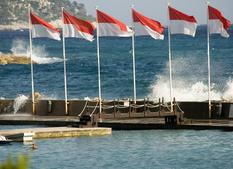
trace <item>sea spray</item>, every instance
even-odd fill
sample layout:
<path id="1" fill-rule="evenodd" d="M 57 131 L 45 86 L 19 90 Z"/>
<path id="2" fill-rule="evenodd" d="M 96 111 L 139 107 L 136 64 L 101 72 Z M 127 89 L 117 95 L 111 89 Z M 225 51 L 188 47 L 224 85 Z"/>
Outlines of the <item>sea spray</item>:
<path id="1" fill-rule="evenodd" d="M 15 98 L 13 106 L 14 112 L 13 111 L 14 115 L 26 104 L 26 103 L 28 99 L 28 97 L 24 95 L 17 95 L 19 96 Z"/>
<path id="2" fill-rule="evenodd" d="M 18 56 L 25 56 L 29 57 L 28 48 L 28 44 L 24 41 L 20 39 L 16 39 L 14 40 L 13 41 L 11 47 L 11 53 L 12 51 L 13 55 Z"/>
<path id="3" fill-rule="evenodd" d="M 37 63 L 38 64 L 49 64 L 58 62 L 62 62 L 63 60 L 63 59 L 55 57 L 49 57 L 49 56 L 45 49 L 45 46 L 33 46 L 33 50 L 32 57 L 33 61 Z M 12 52 L 14 56 L 23 56 L 28 57 L 30 56 L 28 44 L 24 41 L 20 39 L 15 39 L 17 40 L 13 40 L 12 45 L 11 52 Z"/>
<path id="4" fill-rule="evenodd" d="M 205 77 L 205 62 L 200 64 L 199 59 L 195 58 L 187 58 L 181 57 L 173 60 L 173 87 L 173 96 L 179 101 L 203 101 L 208 100 L 208 89 L 207 80 L 207 74 Z M 169 73 L 168 75 L 169 70 L 168 63 L 165 71 L 159 75 L 156 75 L 154 83 L 150 87 L 150 94 L 147 96 L 151 99 L 157 101 L 159 98 L 164 97 L 165 101 L 170 101 L 170 88 Z M 211 83 L 211 100 L 221 100 L 222 96 L 220 91 L 216 90 L 216 85 L 213 83 Z"/>
<path id="5" fill-rule="evenodd" d="M 44 93 L 41 93 L 41 100 L 56 100 L 61 99 L 55 94 L 49 95 Z"/>
<path id="6" fill-rule="evenodd" d="M 183 85 L 174 87 L 173 88 L 173 97 L 175 97 L 177 101 L 203 101 L 208 100 L 208 86 L 206 85 L 202 82 L 196 82 L 195 84 L 185 85 L 184 86 L 185 82 L 183 82 Z M 151 86 L 151 93 L 147 96 L 152 100 L 156 100 L 156 102 L 159 98 L 164 97 L 165 101 L 170 101 L 170 90 L 169 81 L 165 81 L 160 79 L 159 80 L 155 82 L 155 84 Z M 211 100 L 221 100 L 221 93 L 215 90 L 214 89 L 214 85 L 210 88 L 212 88 L 211 93 Z"/>
<path id="7" fill-rule="evenodd" d="M 225 89 L 223 93 L 222 99 L 225 100 L 229 101 L 233 101 L 233 80 L 231 79 L 230 78 L 227 82 Z"/>

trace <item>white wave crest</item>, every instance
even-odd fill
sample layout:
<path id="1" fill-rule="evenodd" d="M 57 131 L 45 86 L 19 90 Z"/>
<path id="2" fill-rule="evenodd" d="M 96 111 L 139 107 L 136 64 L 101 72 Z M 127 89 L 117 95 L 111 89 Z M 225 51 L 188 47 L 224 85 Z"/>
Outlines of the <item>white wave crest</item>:
<path id="1" fill-rule="evenodd" d="M 206 68 L 206 63 L 197 62 L 198 58 L 196 60 L 194 56 L 193 58 L 178 58 L 173 61 L 173 96 L 179 101 L 203 101 L 208 100 L 208 90 L 207 77 L 206 73 L 203 73 Z M 159 98 L 164 97 L 165 101 L 170 101 L 170 90 L 169 73 L 169 69 L 167 64 L 167 69 L 161 74 L 156 76 L 155 79 L 156 79 L 150 87 L 150 92 L 148 95 L 149 98 L 157 101 Z M 226 83 L 225 87 L 219 90 L 217 85 L 211 82 L 211 100 L 220 100 L 233 101 L 233 80 L 229 79 Z"/>
<path id="2" fill-rule="evenodd" d="M 28 97 L 24 95 L 17 95 L 19 96 L 15 98 L 13 106 L 14 112 L 13 111 L 14 115 L 26 104 L 26 103 L 28 99 Z"/>
<path id="3" fill-rule="evenodd" d="M 44 46 L 33 46 L 32 60 L 36 62 L 38 64 L 50 64 L 58 62 L 62 62 L 63 60 L 63 59 L 55 57 L 49 57 L 47 52 L 46 51 Z M 23 56 L 30 57 L 30 55 L 28 43 L 20 39 L 17 39 L 13 41 L 11 51 L 13 55 L 17 57 L 18 56 Z"/>
<path id="4" fill-rule="evenodd" d="M 43 94 L 42 92 L 41 96 L 41 100 L 56 100 L 60 99 L 57 95 L 53 95 L 55 94 L 48 96 L 47 94 Z"/>
<path id="5" fill-rule="evenodd" d="M 208 100 L 208 86 L 204 84 L 204 83 L 200 81 L 193 84 L 187 84 L 187 81 L 179 81 L 179 86 L 174 85 L 173 90 L 173 96 L 179 101 L 203 101 Z M 162 97 L 164 97 L 165 101 L 170 101 L 170 84 L 168 79 L 165 80 L 164 77 L 160 77 L 151 87 L 151 92 L 148 96 L 149 98 L 153 100 L 157 100 Z M 214 100 L 221 100 L 221 93 L 215 90 L 214 89 L 214 84 L 211 88 L 211 99 Z M 172 82 L 175 83 L 175 81 Z"/>
<path id="6" fill-rule="evenodd" d="M 228 82 L 227 82 L 224 90 L 225 90 L 222 97 L 223 100 L 232 101 L 233 101 L 233 80 L 231 79 L 229 79 Z"/>

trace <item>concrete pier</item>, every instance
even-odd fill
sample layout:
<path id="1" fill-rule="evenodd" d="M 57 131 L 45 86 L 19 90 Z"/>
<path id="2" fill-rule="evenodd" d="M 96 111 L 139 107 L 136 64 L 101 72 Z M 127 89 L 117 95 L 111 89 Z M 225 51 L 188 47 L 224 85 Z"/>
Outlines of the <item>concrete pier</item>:
<path id="1" fill-rule="evenodd" d="M 68 105 L 68 114 L 64 114 L 65 108 L 65 104 L 64 100 L 38 100 L 35 106 L 36 108 L 35 115 L 44 116 L 77 116 L 83 112 L 92 112 L 95 108 L 98 102 L 98 101 L 73 100 L 68 100 L 69 104 Z M 123 100 L 117 100 L 113 101 L 102 101 L 103 112 L 108 114 L 112 114 L 120 111 L 122 113 L 127 113 L 130 111 L 137 110 L 137 112 L 159 112 L 160 107 L 159 102 L 148 101 L 142 100 L 138 100 L 135 106 L 131 101 Z M 191 118 L 203 119 L 208 118 L 208 102 L 176 102 L 179 106 L 184 112 L 184 117 Z M 212 117 L 220 117 L 225 119 L 230 117 L 230 114 L 233 109 L 233 104 L 229 102 L 223 102 L 217 101 L 219 102 L 212 102 Z M 0 114 L 13 114 L 14 109 L 13 108 L 14 100 L 0 100 Z M 18 110 L 17 114 L 27 113 L 32 115 L 32 107 L 31 100 L 28 100 L 25 105 Z M 98 108 L 97 110 L 93 113 L 97 113 Z M 125 105 L 128 104 L 128 106 Z"/>
<path id="2" fill-rule="evenodd" d="M 94 114 L 98 113 L 98 101 L 92 100 L 93 101 L 79 100 L 68 100 L 68 114 L 65 114 L 65 104 L 64 100 L 38 100 L 35 105 L 36 110 L 34 115 L 43 116 L 78 116 L 82 113 L 94 113 Z M 109 101 L 107 100 L 102 102 L 103 114 L 116 116 L 114 115 L 121 113 L 122 116 L 135 116 L 139 115 L 143 117 L 146 116 L 148 117 L 153 116 L 159 116 L 159 113 L 166 111 L 164 105 L 169 106 L 169 105 L 157 102 L 146 100 L 138 100 L 136 106 L 132 101 L 124 100 L 115 100 Z M 201 102 L 176 102 L 179 107 L 184 113 L 184 118 L 199 119 L 205 119 L 209 118 L 208 106 L 208 102 L 205 101 Z M 233 117 L 233 103 L 229 102 L 219 101 L 212 101 L 212 107 L 211 118 L 229 119 Z M 13 114 L 14 109 L 13 108 L 14 100 L 0 100 L 0 115 L 9 114 Z M 32 115 L 32 105 L 31 100 L 28 100 L 24 106 L 20 108 L 16 114 L 23 114 L 27 113 Z M 126 114 L 129 113 L 129 115 Z"/>
<path id="3" fill-rule="evenodd" d="M 87 136 L 98 136 L 111 135 L 112 131 L 111 128 L 83 128 L 65 127 L 47 127 L 45 128 L 32 128 L 22 129 L 4 130 L 0 130 L 0 135 L 2 135 L 6 137 L 6 139 L 8 135 L 12 135 L 24 133 L 34 133 L 33 139 L 52 138 L 72 137 Z"/>
<path id="4" fill-rule="evenodd" d="M 173 125 L 165 124 L 164 118 L 137 118 L 133 119 L 128 119 L 108 120 L 104 120 L 104 121 L 97 124 L 101 127 L 110 127 L 114 130 L 141 130 L 162 129 L 173 129 L 178 130 L 182 129 L 182 130 L 186 129 L 191 130 L 216 130 L 229 131 L 233 131 L 233 121 L 229 120 L 207 120 L 209 119 L 204 120 L 188 119 L 184 120 L 184 122 Z"/>
<path id="5" fill-rule="evenodd" d="M 1 115 L 0 118 L 0 125 L 31 125 L 50 126 L 57 126 L 55 127 L 62 126 L 79 126 L 80 122 L 79 118 L 76 116 L 46 116 L 28 115 L 14 115 L 8 116 L 10 115 Z"/>
<path id="6" fill-rule="evenodd" d="M 221 101 L 212 101 L 212 108 L 211 117 L 209 117 L 208 106 L 208 102 L 174 102 L 174 112 L 170 112 L 169 107 L 170 109 L 169 103 L 164 103 L 163 101 L 155 102 L 151 101 L 144 99 L 146 100 L 138 100 L 136 104 L 128 100 L 124 100 L 102 101 L 102 112 L 100 115 L 99 112 L 98 101 L 73 100 L 69 100 L 68 109 L 68 114 L 64 114 L 64 100 L 41 100 L 37 101 L 35 114 L 32 114 L 31 100 L 28 100 L 26 104 L 22 107 L 19 110 L 14 116 L 13 112 L 13 100 L 0 100 L 0 124 L 8 124 L 15 125 L 13 124 L 30 125 L 61 126 L 74 126 L 82 128 L 85 127 L 109 127 L 113 129 L 170 129 L 216 129 L 233 131 L 233 103 Z M 166 125 L 166 119 L 170 116 L 175 116 L 178 124 L 172 125 Z"/>

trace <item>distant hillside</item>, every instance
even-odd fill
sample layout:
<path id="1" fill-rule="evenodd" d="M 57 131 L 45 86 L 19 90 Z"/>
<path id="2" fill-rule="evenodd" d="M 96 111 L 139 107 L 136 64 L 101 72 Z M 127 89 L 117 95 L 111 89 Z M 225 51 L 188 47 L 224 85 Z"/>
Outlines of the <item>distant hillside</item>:
<path id="1" fill-rule="evenodd" d="M 63 7 L 68 11 L 74 14 L 74 15 L 83 19 L 94 20 L 94 18 L 90 15 L 88 15 L 86 10 L 84 4 L 80 3 L 78 3 L 75 1 L 72 2 L 68 0 L 0 0 L 0 25 L 4 26 L 8 25 L 25 25 L 28 21 L 28 4 L 30 3 L 33 10 L 34 11 L 41 17 L 47 21 L 55 21 L 61 18 L 61 7 Z"/>

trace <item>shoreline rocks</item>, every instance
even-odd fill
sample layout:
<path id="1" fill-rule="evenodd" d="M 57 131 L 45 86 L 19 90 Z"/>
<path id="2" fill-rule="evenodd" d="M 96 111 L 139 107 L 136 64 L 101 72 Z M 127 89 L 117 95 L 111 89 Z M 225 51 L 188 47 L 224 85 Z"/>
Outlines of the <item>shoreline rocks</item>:
<path id="1" fill-rule="evenodd" d="M 0 65 L 13 64 L 30 64 L 31 62 L 30 57 L 24 56 L 16 56 L 12 54 L 0 54 Z M 35 63 L 34 60 L 33 63 Z"/>

